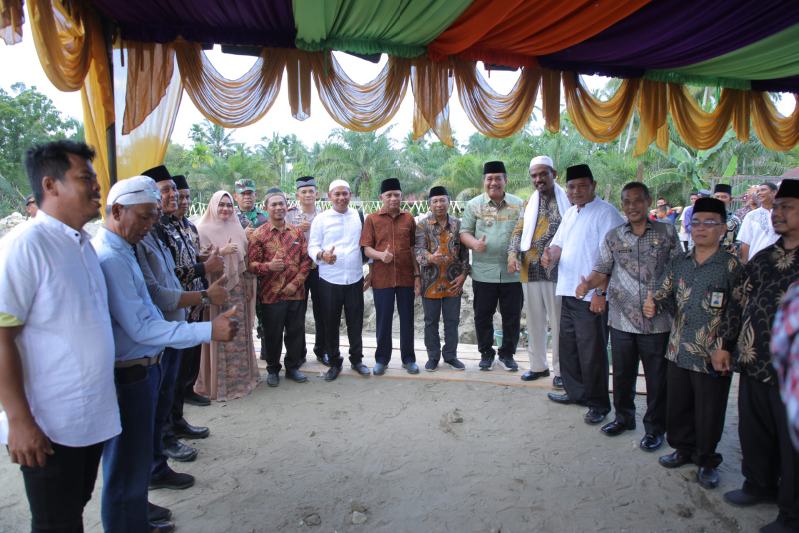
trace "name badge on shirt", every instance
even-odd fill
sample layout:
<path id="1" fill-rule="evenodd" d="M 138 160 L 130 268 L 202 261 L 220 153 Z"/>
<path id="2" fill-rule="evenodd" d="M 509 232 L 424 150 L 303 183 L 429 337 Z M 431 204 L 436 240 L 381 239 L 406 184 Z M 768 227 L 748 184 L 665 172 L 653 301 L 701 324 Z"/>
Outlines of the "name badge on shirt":
<path id="1" fill-rule="evenodd" d="M 710 303 L 710 307 L 715 309 L 719 309 L 723 307 L 724 301 L 724 292 L 720 291 L 713 291 L 711 294 Z"/>
<path id="2" fill-rule="evenodd" d="M 632 249 L 628 248 L 622 248 L 616 251 L 619 253 L 622 254 L 632 253 Z"/>

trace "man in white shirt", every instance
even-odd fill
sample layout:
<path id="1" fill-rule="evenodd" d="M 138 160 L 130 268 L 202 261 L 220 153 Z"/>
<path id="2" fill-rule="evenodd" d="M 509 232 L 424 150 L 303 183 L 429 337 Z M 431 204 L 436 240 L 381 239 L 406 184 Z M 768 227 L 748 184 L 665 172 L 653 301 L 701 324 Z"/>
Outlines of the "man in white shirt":
<path id="1" fill-rule="evenodd" d="M 777 188 L 777 184 L 770 182 L 765 182 L 757 187 L 757 193 L 761 206 L 746 214 L 738 234 L 738 239 L 741 243 L 740 252 L 740 259 L 745 263 L 763 249 L 775 243 L 780 236 L 774 232 L 771 220 L 771 212 Z"/>
<path id="2" fill-rule="evenodd" d="M 566 212 L 549 248 L 545 249 L 541 262 L 545 269 L 558 265 L 557 295 L 562 297 L 559 345 L 560 364 L 565 394 L 548 393 L 549 399 L 559 403 L 577 403 L 589 407 L 584 419 L 587 424 L 600 424 L 611 410 L 608 392 L 609 374 L 607 348 L 609 333 L 605 290 L 607 286 L 607 279 L 597 289 L 587 292 L 582 299 L 576 299 L 575 294 L 576 287 L 589 276 L 598 257 L 600 246 L 609 230 L 625 222 L 616 208 L 595 195 L 596 184 L 588 165 L 581 164 L 567 168 L 566 184 L 569 197 L 573 204 Z"/>
<path id="3" fill-rule="evenodd" d="M 353 370 L 365 377 L 370 376 L 370 369 L 363 364 L 362 333 L 364 307 L 363 292 L 368 281 L 363 277 L 363 257 L 359 242 L 363 223 L 360 214 L 349 206 L 351 192 L 348 182 L 335 179 L 329 186 L 328 196 L 332 207 L 317 215 L 311 224 L 308 251 L 309 256 L 319 267 L 319 291 L 325 325 L 325 350 L 329 358 L 330 367 L 325 376 L 326 381 L 334 381 L 341 371 L 343 362 L 339 347 L 339 335 L 342 309 L 345 315 L 349 345 L 349 359 Z"/>
<path id="4" fill-rule="evenodd" d="M 0 402 L 6 411 L 0 414 L 0 442 L 7 445 L 12 462 L 20 464 L 32 516 L 31 530 L 83 531 L 82 512 L 92 493 L 104 442 L 121 432 L 113 378 L 114 346 L 105 280 L 88 234 L 81 228 L 100 213 L 100 188 L 91 162 L 95 152 L 83 143 L 58 141 L 31 148 L 26 155 L 26 169 L 40 211 L 35 219 L 0 241 Z"/>

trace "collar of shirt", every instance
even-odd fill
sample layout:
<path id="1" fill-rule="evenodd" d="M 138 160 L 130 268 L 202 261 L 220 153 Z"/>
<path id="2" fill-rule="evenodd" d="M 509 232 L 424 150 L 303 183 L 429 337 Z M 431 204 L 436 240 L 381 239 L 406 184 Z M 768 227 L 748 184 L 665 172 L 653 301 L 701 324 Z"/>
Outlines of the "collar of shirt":
<path id="1" fill-rule="evenodd" d="M 47 214 L 47 213 L 40 209 L 38 215 L 33 219 L 33 223 L 38 224 L 43 224 L 62 232 L 66 234 L 73 241 L 81 245 L 92 238 L 90 235 L 82 229 L 78 231 L 59 220 Z"/>
<path id="2" fill-rule="evenodd" d="M 624 227 L 624 232 L 629 235 L 632 235 L 639 238 L 644 236 L 648 232 L 654 230 L 653 223 L 648 217 L 645 221 L 645 229 L 643 233 L 639 236 L 634 234 L 632 227 L 632 225 L 629 221 L 625 222 Z"/>
<path id="3" fill-rule="evenodd" d="M 290 228 L 288 224 L 284 222 L 284 224 L 281 229 L 276 226 L 270 221 L 269 221 L 264 224 L 265 231 L 269 232 L 276 231 L 280 232 L 289 231 Z"/>
<path id="4" fill-rule="evenodd" d="M 695 248 L 693 248 L 685 254 L 686 259 L 691 259 L 696 267 L 698 267 L 724 261 L 723 257 L 727 252 L 720 246 L 716 252 L 701 264 L 697 262 L 695 255 Z"/>
<path id="5" fill-rule="evenodd" d="M 484 203 L 494 205 L 498 210 L 507 204 L 506 199 L 507 193 L 503 193 L 503 198 L 498 202 L 494 201 L 488 194 L 488 193 L 483 192 L 484 199 Z"/>
<path id="6" fill-rule="evenodd" d="M 407 212 L 405 211 L 399 210 L 396 214 L 392 215 L 388 210 L 386 207 L 381 207 L 381 208 L 377 213 L 378 215 L 382 215 L 389 216 L 393 218 L 396 218 L 400 216 L 405 213 Z"/>
<path id="7" fill-rule="evenodd" d="M 435 215 L 431 212 L 427 214 L 425 219 L 428 225 L 433 226 L 431 227 L 439 226 L 438 221 Z M 451 215 L 447 214 L 446 222 L 442 228 L 445 229 L 452 229 L 452 219 Z"/>

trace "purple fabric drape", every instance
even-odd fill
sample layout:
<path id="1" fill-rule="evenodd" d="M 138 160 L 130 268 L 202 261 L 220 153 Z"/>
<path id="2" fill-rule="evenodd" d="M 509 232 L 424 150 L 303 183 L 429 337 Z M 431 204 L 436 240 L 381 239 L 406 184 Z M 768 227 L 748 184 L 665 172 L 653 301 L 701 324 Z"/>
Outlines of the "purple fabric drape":
<path id="1" fill-rule="evenodd" d="M 218 43 L 293 48 L 296 32 L 291 0 L 165 0 L 94 0 L 99 10 L 120 25 L 122 39 L 147 42 L 169 42 L 180 36 L 189 41 L 205 43 Z"/>
<path id="2" fill-rule="evenodd" d="M 691 2 L 680 0 L 655 0 L 649 4 L 590 39 L 556 53 L 537 58 L 541 65 L 549 68 L 618 77 L 641 77 L 646 69 L 667 69 L 689 65 L 722 55 L 767 37 L 799 22 L 799 11 L 796 0 L 706 0 Z"/>
<path id="3" fill-rule="evenodd" d="M 790 77 L 772 80 L 753 80 L 751 83 L 752 90 L 761 91 L 786 92 L 797 94 L 799 94 L 799 76 Z"/>

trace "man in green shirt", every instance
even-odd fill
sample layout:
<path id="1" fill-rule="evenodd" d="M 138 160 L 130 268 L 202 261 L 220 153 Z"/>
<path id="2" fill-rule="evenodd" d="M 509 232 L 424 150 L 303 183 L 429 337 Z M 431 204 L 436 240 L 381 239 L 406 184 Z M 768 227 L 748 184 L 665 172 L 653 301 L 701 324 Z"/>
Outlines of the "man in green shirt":
<path id="1" fill-rule="evenodd" d="M 521 310 L 523 301 L 523 293 L 518 272 L 508 270 L 508 248 L 513 230 L 523 207 L 523 200 L 506 192 L 507 174 L 503 161 L 492 161 L 485 163 L 483 172 L 485 192 L 469 201 L 465 210 L 460 231 L 460 241 L 472 251 L 472 266 L 471 273 L 473 280 L 475 324 L 478 346 L 481 356 L 480 369 L 486 371 L 493 369 L 496 352 L 493 347 L 493 318 L 498 305 L 502 319 L 503 342 L 498 351 L 499 362 L 508 371 L 519 370 L 513 356 L 519 339 Z"/>
<path id="2" fill-rule="evenodd" d="M 237 205 L 236 214 L 243 228 L 250 228 L 254 229 L 265 223 L 268 219 L 268 214 L 255 206 L 256 194 L 256 189 L 254 180 L 246 178 L 235 181 L 235 198 Z"/>

